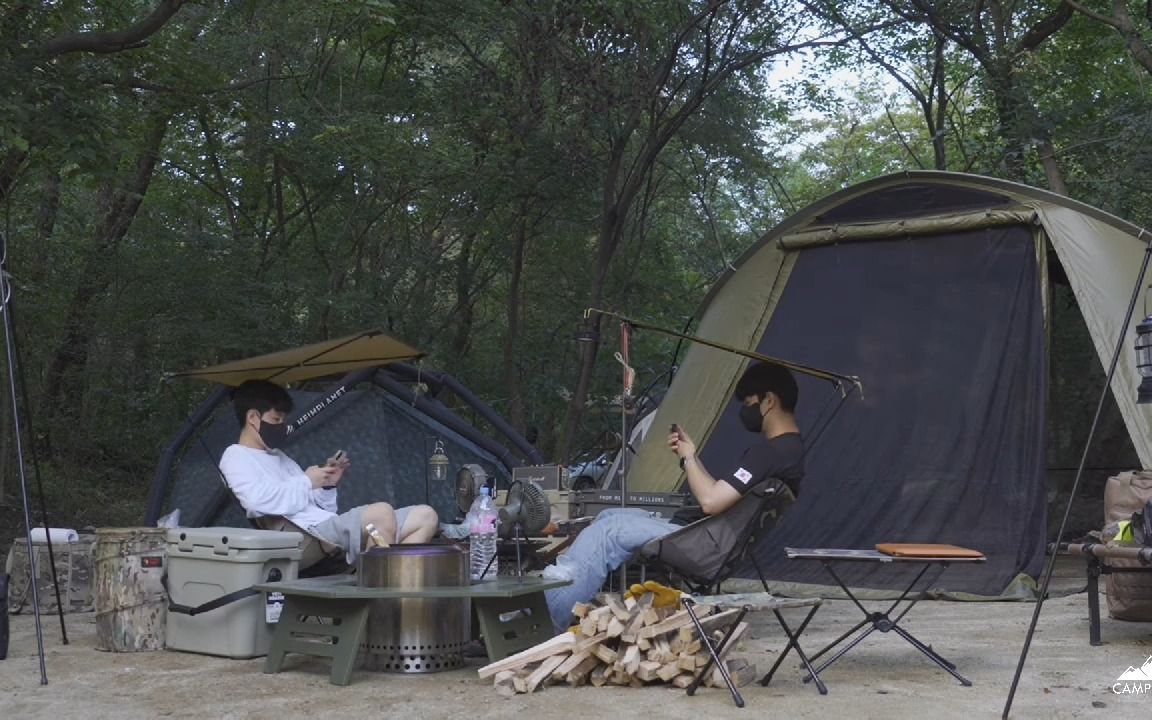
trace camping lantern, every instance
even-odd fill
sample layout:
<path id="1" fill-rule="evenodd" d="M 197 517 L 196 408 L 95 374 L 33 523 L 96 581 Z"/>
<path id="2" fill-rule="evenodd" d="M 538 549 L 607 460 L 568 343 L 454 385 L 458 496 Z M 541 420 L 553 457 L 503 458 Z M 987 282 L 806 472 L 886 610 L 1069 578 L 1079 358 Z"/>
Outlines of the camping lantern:
<path id="1" fill-rule="evenodd" d="M 433 452 L 427 461 L 426 480 L 426 503 L 430 496 L 429 489 L 432 484 L 444 485 L 447 481 L 449 472 L 449 459 L 446 454 L 443 441 L 437 437 Z"/>
<path id="2" fill-rule="evenodd" d="M 1152 403 L 1152 315 L 1149 315 L 1136 326 L 1137 337 L 1135 345 L 1137 370 L 1142 378 L 1138 389 L 1137 403 Z"/>

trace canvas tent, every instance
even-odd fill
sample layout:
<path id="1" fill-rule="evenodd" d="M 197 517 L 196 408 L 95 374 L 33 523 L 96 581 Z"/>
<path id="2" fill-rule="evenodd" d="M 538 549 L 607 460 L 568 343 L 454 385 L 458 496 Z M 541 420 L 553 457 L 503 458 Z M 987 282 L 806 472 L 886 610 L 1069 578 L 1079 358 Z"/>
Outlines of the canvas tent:
<path id="1" fill-rule="evenodd" d="M 246 526 L 243 512 L 224 485 L 216 465 L 225 448 L 235 442 L 240 427 L 229 402 L 230 387 L 253 377 L 280 381 L 311 380 L 306 390 L 291 389 L 294 405 L 285 452 L 303 466 L 321 463 L 338 449 L 345 449 L 353 463 L 341 483 L 340 510 L 383 499 L 398 506 L 429 502 L 446 521 L 458 513 L 453 491 L 455 472 L 465 464 L 478 464 L 499 482 L 508 479 L 512 466 L 542 462 L 538 452 L 491 408 L 451 376 L 395 361 L 422 357 L 422 353 L 377 331 L 368 331 L 351 336 L 169 376 L 189 377 L 222 383 L 189 418 L 160 459 L 150 493 L 145 521 L 150 525 L 167 512 L 179 508 L 183 526 Z M 440 439 L 449 459 L 449 482 L 427 485 L 427 461 Z M 348 372 L 337 380 L 317 381 L 335 372 Z"/>
<path id="2" fill-rule="evenodd" d="M 871 547 L 878 542 L 946 542 L 982 549 L 990 556 L 986 566 L 954 568 L 940 581 L 945 589 L 993 596 L 1005 592 L 1022 573 L 1036 578 L 1041 568 L 1046 530 L 1046 431 L 1050 262 L 1062 266 L 1101 362 L 1107 362 L 1121 332 L 1134 342 L 1133 327 L 1120 327 L 1148 239 L 1142 230 L 1099 210 L 1048 192 L 992 178 L 941 172 L 909 172 L 874 179 L 842 190 L 805 208 L 772 229 L 714 287 L 697 312 L 697 336 L 862 378 L 863 397 L 851 398 L 806 457 L 807 474 L 797 503 L 756 553 L 771 578 L 800 582 L 827 582 L 820 568 L 788 563 L 782 547 Z M 717 473 L 732 469 L 747 441 L 730 398 L 734 383 L 747 362 L 743 357 L 698 345 L 690 347 L 654 421 L 659 428 L 676 421 L 700 441 L 702 462 Z M 1111 389 L 1142 465 L 1152 461 L 1149 417 L 1135 402 L 1138 379 L 1131 352 L 1122 355 Z M 660 433 L 643 441 L 628 481 L 632 490 L 673 491 L 683 480 Z M 829 384 L 801 376 L 801 429 L 809 432 L 831 393 Z M 864 587 L 897 587 L 907 576 L 901 568 L 845 567 L 846 581 Z"/>

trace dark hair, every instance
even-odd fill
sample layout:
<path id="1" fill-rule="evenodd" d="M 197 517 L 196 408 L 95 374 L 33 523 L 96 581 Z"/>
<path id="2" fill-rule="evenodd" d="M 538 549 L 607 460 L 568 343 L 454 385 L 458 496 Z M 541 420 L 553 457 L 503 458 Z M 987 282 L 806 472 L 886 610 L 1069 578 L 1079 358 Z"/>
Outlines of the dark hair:
<path id="1" fill-rule="evenodd" d="M 278 384 L 271 381 L 259 380 L 246 380 L 232 391 L 232 402 L 239 423 L 243 425 L 249 410 L 255 409 L 261 415 L 271 410 L 287 413 L 293 409 L 293 401 L 287 390 Z"/>
<path id="2" fill-rule="evenodd" d="M 783 366 L 768 362 L 759 362 L 747 368 L 735 386 L 734 395 L 737 402 L 754 395 L 763 398 L 769 391 L 777 396 L 784 410 L 790 412 L 794 411 L 798 398 L 798 386 L 791 372 Z"/>

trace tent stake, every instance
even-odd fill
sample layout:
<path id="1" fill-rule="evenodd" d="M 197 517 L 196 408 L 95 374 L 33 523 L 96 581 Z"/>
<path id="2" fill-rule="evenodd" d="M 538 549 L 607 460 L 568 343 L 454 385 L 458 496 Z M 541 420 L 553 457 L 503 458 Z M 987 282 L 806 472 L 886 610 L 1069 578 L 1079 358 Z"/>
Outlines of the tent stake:
<path id="1" fill-rule="evenodd" d="M 1087 458 L 1111 384 L 1124 344 L 1152 253 L 1152 242 L 1146 250 L 1108 370 L 1107 375 L 1084 447 L 1082 455 L 1059 528 L 1056 534 L 1057 543 L 1062 539 L 1086 464 Z M 1046 598 L 1057 555 L 1054 551 L 1048 560 L 1044 573 L 1037 601 L 1002 715 L 1003 720 L 1007 720 L 1033 637 L 1040 613 Z"/>

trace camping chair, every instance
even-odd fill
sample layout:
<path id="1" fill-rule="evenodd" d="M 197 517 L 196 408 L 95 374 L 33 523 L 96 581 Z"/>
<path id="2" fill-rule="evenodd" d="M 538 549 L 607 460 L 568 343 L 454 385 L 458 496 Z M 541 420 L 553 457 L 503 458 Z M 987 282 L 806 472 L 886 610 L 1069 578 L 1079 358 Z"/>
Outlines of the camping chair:
<path id="1" fill-rule="evenodd" d="M 351 573 L 355 569 L 347 563 L 344 550 L 340 547 L 319 539 L 283 517 L 267 515 L 248 519 L 255 529 L 285 532 L 297 532 L 303 536 L 298 577 L 308 578 Z"/>
<path id="2" fill-rule="evenodd" d="M 755 557 L 754 548 L 775 526 L 783 512 L 796 500 L 792 492 L 780 479 L 772 478 L 753 488 L 725 512 L 704 518 L 644 545 L 638 552 L 638 560 L 648 566 L 657 566 L 681 581 L 690 592 L 704 596 L 718 593 L 722 582 L 730 578 L 745 561 L 751 561 L 763 586 L 767 602 L 760 605 L 771 609 L 790 643 L 760 683 L 766 685 L 789 651 L 795 649 L 822 694 L 828 691 L 797 642 L 820 606 L 819 599 L 801 602 L 811 608 L 799 627 L 794 632 L 784 619 L 777 604 L 771 600 L 768 584 Z M 734 684 L 720 655 L 745 614 L 757 606 L 756 598 L 749 596 L 739 604 L 741 611 L 725 636 L 719 643 L 713 643 L 693 607 L 698 603 L 686 599 L 684 605 L 710 656 L 710 661 L 686 690 L 692 696 L 715 664 L 725 681 L 737 706 L 743 708 L 744 702 Z"/>

